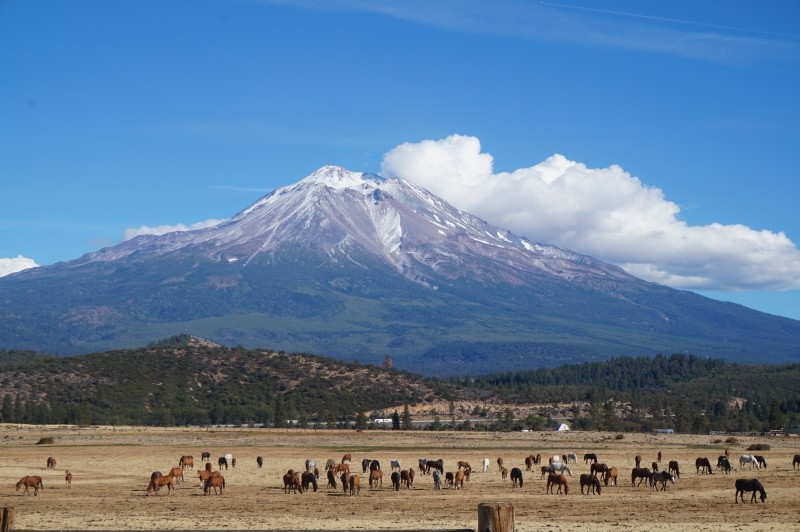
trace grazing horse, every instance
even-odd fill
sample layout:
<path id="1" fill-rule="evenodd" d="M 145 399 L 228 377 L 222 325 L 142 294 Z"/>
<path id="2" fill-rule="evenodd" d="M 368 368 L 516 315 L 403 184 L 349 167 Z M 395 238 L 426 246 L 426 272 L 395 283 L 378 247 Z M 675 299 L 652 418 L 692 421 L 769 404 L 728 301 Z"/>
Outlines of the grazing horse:
<path id="1" fill-rule="evenodd" d="M 438 469 L 434 469 L 433 471 L 434 489 L 436 490 L 440 490 L 441 488 L 441 473 Z"/>
<path id="2" fill-rule="evenodd" d="M 604 483 L 607 487 L 610 484 L 617 487 L 617 482 L 618 472 L 617 468 L 611 467 L 604 476 Z"/>
<path id="3" fill-rule="evenodd" d="M 675 475 L 678 478 L 680 478 L 679 463 L 673 460 L 669 462 L 668 467 L 668 472 Z"/>
<path id="4" fill-rule="evenodd" d="M 698 457 L 695 462 L 696 468 L 696 472 L 699 473 L 701 469 L 709 474 L 713 474 L 712 468 L 708 458 L 702 457 Z"/>
<path id="5" fill-rule="evenodd" d="M 483 471 L 484 473 L 488 472 L 490 461 L 488 457 L 485 457 L 483 461 Z"/>
<path id="6" fill-rule="evenodd" d="M 432 469 L 438 470 L 440 473 L 444 473 L 443 459 L 436 460 L 428 460 L 426 463 L 426 470 L 428 473 Z"/>
<path id="7" fill-rule="evenodd" d="M 327 487 L 330 488 L 337 489 L 336 478 L 336 477 L 332 469 L 328 469 L 327 472 L 327 476 L 328 482 Z"/>
<path id="8" fill-rule="evenodd" d="M 55 468 L 56 466 L 56 459 L 53 457 L 48 457 L 47 460 L 47 468 Z"/>
<path id="9" fill-rule="evenodd" d="M 503 481 L 507 480 L 508 472 L 507 468 L 503 467 L 500 471 L 501 477 Z"/>
<path id="10" fill-rule="evenodd" d="M 343 455 L 341 462 L 350 462 L 352 461 L 352 457 L 351 453 L 347 453 Z"/>
<path id="11" fill-rule="evenodd" d="M 732 468 L 728 458 L 721 454 L 718 459 L 717 469 L 722 469 L 725 474 L 729 474 L 731 472 Z"/>
<path id="12" fill-rule="evenodd" d="M 577 457 L 576 453 L 567 453 L 565 461 L 567 463 L 576 463 L 577 461 Z"/>
<path id="13" fill-rule="evenodd" d="M 568 466 L 564 463 L 560 462 L 555 462 L 548 466 L 551 472 L 563 474 L 565 470 L 569 476 L 572 477 L 572 473 Z"/>
<path id="14" fill-rule="evenodd" d="M 175 484 L 174 477 L 171 473 L 165 476 L 160 475 L 156 477 L 154 473 L 152 473 L 150 482 L 146 491 L 149 496 L 153 491 L 157 495 L 162 487 L 166 486 L 168 490 L 168 496 L 170 493 L 175 496 Z"/>
<path id="15" fill-rule="evenodd" d="M 665 471 L 658 471 L 652 473 L 650 479 L 651 484 L 654 490 L 658 491 L 657 483 L 661 482 L 661 491 L 666 491 L 666 482 L 671 481 L 674 485 L 675 481 L 675 477 L 669 473 Z"/>
<path id="16" fill-rule="evenodd" d="M 584 459 L 585 463 L 589 463 L 590 461 L 593 463 L 597 463 L 598 459 L 595 453 L 586 453 L 588 454 L 584 454 Z"/>
<path id="17" fill-rule="evenodd" d="M 513 467 L 511 471 L 512 488 L 516 487 L 518 483 L 521 489 L 523 486 L 523 476 L 522 472 L 519 468 Z"/>
<path id="18" fill-rule="evenodd" d="M 580 474 L 580 481 L 581 493 L 583 494 L 584 486 L 588 487 L 587 488 L 586 493 L 588 495 L 590 491 L 593 493 L 601 494 L 601 486 L 598 477 L 594 474 Z"/>
<path id="19" fill-rule="evenodd" d="M 401 465 L 399 459 L 391 459 L 390 462 L 390 470 L 393 471 L 396 469 L 399 471 L 401 470 Z"/>
<path id="20" fill-rule="evenodd" d="M 798 466 L 800 466 L 800 454 L 796 455 L 794 455 L 793 461 L 792 466 L 793 464 L 793 470 Z"/>
<path id="21" fill-rule="evenodd" d="M 557 493 L 561 493 L 563 486 L 564 495 L 568 495 L 568 484 L 566 478 L 561 475 L 556 474 L 552 472 L 548 475 L 546 489 L 546 493 L 552 493 L 553 486 L 558 485 Z"/>
<path id="22" fill-rule="evenodd" d="M 757 490 L 760 494 L 761 503 L 765 503 L 767 497 L 765 489 L 758 479 L 737 479 L 735 482 L 736 491 L 735 502 L 738 503 L 739 495 L 741 494 L 742 503 L 744 503 L 744 492 L 752 492 L 751 503 L 755 503 L 756 493 Z"/>
<path id="23" fill-rule="evenodd" d="M 449 488 L 453 486 L 454 482 L 454 475 L 452 472 L 449 472 L 445 473 L 445 486 Z"/>
<path id="24" fill-rule="evenodd" d="M 262 456 L 257 456 L 256 461 L 259 469 L 263 467 L 263 460 Z"/>
<path id="25" fill-rule="evenodd" d="M 499 469 L 500 471 L 503 467 L 503 459 L 502 457 L 498 457 L 496 461 Z"/>
<path id="26" fill-rule="evenodd" d="M 532 466 L 535 464 L 535 457 L 534 455 L 530 455 L 526 457 L 524 461 L 526 468 L 527 471 L 531 471 Z"/>
<path id="27" fill-rule="evenodd" d="M 303 491 L 308 491 L 309 485 L 313 485 L 313 491 L 316 492 L 318 491 L 318 487 L 317 480 L 313 473 L 314 472 L 306 471 L 301 474 L 301 483 Z"/>
<path id="28" fill-rule="evenodd" d="M 543 465 L 545 466 L 541 466 L 541 478 L 543 478 L 552 471 L 549 465 Z"/>
<path id="29" fill-rule="evenodd" d="M 350 471 L 349 464 L 347 463 L 339 463 L 341 464 L 337 464 L 333 470 L 334 474 L 341 472 L 345 472 L 349 473 Z"/>
<path id="30" fill-rule="evenodd" d="M 418 466 L 420 471 L 423 475 L 427 474 L 427 459 L 425 458 L 419 458 L 418 462 Z"/>
<path id="31" fill-rule="evenodd" d="M 392 489 L 395 491 L 399 491 L 401 482 L 401 475 L 398 471 L 393 471 L 390 476 L 391 481 L 392 485 Z"/>
<path id="32" fill-rule="evenodd" d="M 179 462 L 179 466 L 184 470 L 188 468 L 192 469 L 194 468 L 193 461 L 193 456 L 187 455 L 185 455 L 180 458 Z"/>
<path id="33" fill-rule="evenodd" d="M 371 470 L 369 476 L 369 485 L 370 489 L 377 488 L 379 483 L 382 487 L 382 478 L 383 474 L 381 470 L 377 469 L 375 470 Z"/>
<path id="34" fill-rule="evenodd" d="M 740 468 L 743 469 L 745 465 L 749 464 L 751 469 L 756 468 L 760 468 L 760 465 L 757 459 L 752 455 L 741 455 L 739 458 Z"/>
<path id="35" fill-rule="evenodd" d="M 214 474 L 210 471 L 204 469 L 202 470 L 198 470 L 198 477 L 201 486 L 204 486 L 206 481 Z"/>
<path id="36" fill-rule="evenodd" d="M 754 455 L 754 456 L 758 463 L 759 467 L 767 468 L 767 464 L 765 458 L 761 455 Z"/>
<path id="37" fill-rule="evenodd" d="M 41 476 L 23 476 L 16 484 L 16 491 L 20 491 L 20 488 L 25 487 L 22 495 L 29 494 L 29 488 L 32 487 L 34 488 L 34 496 L 38 495 L 39 489 L 44 490 Z"/>
<path id="38" fill-rule="evenodd" d="M 70 471 L 66 471 L 65 477 L 65 481 L 66 487 L 71 487 L 71 484 L 73 476 L 71 472 Z"/>
<path id="39" fill-rule="evenodd" d="M 633 468 L 631 474 L 632 486 L 640 486 L 643 480 L 649 481 L 651 474 L 650 470 L 647 468 Z M 639 479 L 639 483 L 635 484 L 636 479 Z"/>
<path id="40" fill-rule="evenodd" d="M 454 485 L 456 489 L 463 489 L 464 485 L 464 481 L 466 476 L 465 472 L 461 470 L 457 470 L 454 474 Z M 512 474 L 513 476 L 513 469 Z"/>
<path id="41" fill-rule="evenodd" d="M 366 473 L 369 468 L 372 461 L 371 459 L 365 458 L 362 461 L 362 473 Z"/>
<path id="42" fill-rule="evenodd" d="M 471 469 L 471 467 L 469 463 L 465 461 L 458 461 L 457 463 L 458 469 Z"/>
<path id="43" fill-rule="evenodd" d="M 206 451 L 203 451 L 201 454 L 201 461 L 210 461 L 210 452 Z"/>
<path id="44" fill-rule="evenodd" d="M 178 466 L 171 468 L 170 472 L 169 472 L 168 476 L 170 475 L 174 477 L 175 478 L 175 482 L 176 484 L 180 482 L 186 480 L 184 479 L 183 470 Z"/>
<path id="45" fill-rule="evenodd" d="M 284 491 L 287 495 L 290 490 L 295 493 L 298 491 L 302 494 L 303 492 L 303 488 L 298 474 L 293 469 L 289 469 L 286 474 L 283 475 Z"/>
<path id="46" fill-rule="evenodd" d="M 593 463 L 590 467 L 590 474 L 598 475 L 601 474 L 606 474 L 609 470 L 608 466 L 604 463 Z"/>
<path id="47" fill-rule="evenodd" d="M 224 466 L 227 471 L 228 468 L 228 462 L 226 458 L 227 457 L 221 456 L 218 459 L 218 467 L 220 470 Z"/>
<path id="48" fill-rule="evenodd" d="M 213 475 L 207 479 L 204 486 L 204 495 L 209 495 L 212 488 L 213 488 L 215 494 L 221 495 L 225 487 L 225 480 L 223 476 L 219 475 Z"/>
<path id="49" fill-rule="evenodd" d="M 356 495 L 360 495 L 360 478 L 358 474 L 354 474 L 349 476 L 349 488 L 351 496 Z"/>
<path id="50" fill-rule="evenodd" d="M 377 460 L 372 460 L 369 465 L 369 469 L 370 471 L 381 470 L 380 462 Z"/>

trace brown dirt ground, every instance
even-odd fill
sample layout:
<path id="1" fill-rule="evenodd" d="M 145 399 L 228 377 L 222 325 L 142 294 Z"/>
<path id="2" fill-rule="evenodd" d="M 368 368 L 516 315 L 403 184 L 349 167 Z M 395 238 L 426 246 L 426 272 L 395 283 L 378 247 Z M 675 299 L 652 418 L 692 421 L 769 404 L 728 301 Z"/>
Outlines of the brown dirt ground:
<path id="1" fill-rule="evenodd" d="M 517 531 L 639 528 L 649 530 L 800 530 L 800 470 L 792 469 L 792 457 L 800 452 L 800 437 L 739 437 L 740 444 L 728 446 L 736 459 L 750 443 L 769 443 L 772 450 L 762 452 L 770 466 L 765 470 L 706 475 L 694 472 L 694 458 L 705 455 L 714 463 L 726 446 L 723 436 L 628 434 L 618 441 L 614 434 L 595 432 L 468 433 L 450 432 L 421 432 L 234 429 L 218 430 L 193 429 L 44 427 L 0 425 L 0 504 L 16 508 L 16 530 L 268 529 L 272 530 L 477 529 L 477 506 L 483 502 L 508 502 L 514 505 Z M 431 477 L 417 475 L 412 489 L 392 492 L 388 481 L 379 489 L 362 488 L 360 496 L 352 497 L 323 487 L 317 493 L 283 494 L 281 478 L 288 468 L 302 469 L 305 458 L 315 459 L 321 467 L 327 458 L 340 459 L 345 452 L 351 452 L 356 468 L 363 457 L 380 460 L 388 478 L 389 460 L 396 457 L 406 467 L 416 464 L 419 457 L 444 458 L 446 471 L 453 471 L 457 460 L 467 460 L 477 469 L 485 456 L 491 459 L 489 473 L 476 472 L 464 489 L 434 491 Z M 532 452 L 544 455 L 595 452 L 601 461 L 620 469 L 620 486 L 604 489 L 601 495 L 581 495 L 577 476 L 590 468 L 580 460 L 574 467 L 569 496 L 547 495 L 539 472 L 524 472 L 524 489 L 514 489 L 500 478 L 495 460 L 503 456 L 506 466 L 524 468 L 524 457 Z M 188 471 L 175 496 L 147 496 L 145 490 L 152 470 L 168 471 L 185 454 L 193 455 L 197 466 L 203 450 L 211 451 L 213 460 L 228 452 L 237 457 L 238 467 L 223 472 L 228 487 L 221 496 L 204 496 L 194 471 Z M 679 460 L 683 476 L 664 493 L 630 486 L 630 471 L 636 453 L 649 465 L 661 450 L 664 461 Z M 768 493 L 767 504 L 734 504 L 734 478 L 760 478 Z M 45 490 L 36 497 L 15 493 L 14 484 L 24 475 L 42 475 Z M 67 469 L 75 475 L 71 489 L 64 486 L 64 474 Z M 48 455 L 57 458 L 57 469 L 45 468 Z M 41 437 L 54 436 L 53 445 L 36 445 Z M 263 470 L 255 466 L 258 454 L 266 459 Z"/>

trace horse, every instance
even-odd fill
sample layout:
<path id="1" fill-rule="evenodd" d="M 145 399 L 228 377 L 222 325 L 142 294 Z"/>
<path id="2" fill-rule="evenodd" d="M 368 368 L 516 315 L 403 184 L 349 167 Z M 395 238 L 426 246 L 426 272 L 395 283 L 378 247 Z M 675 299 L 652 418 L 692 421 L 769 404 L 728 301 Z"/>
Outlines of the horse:
<path id="1" fill-rule="evenodd" d="M 290 490 L 295 493 L 298 491 L 302 494 L 303 492 L 303 488 L 299 476 L 293 469 L 289 469 L 286 474 L 283 475 L 284 493 L 288 494 Z"/>
<path id="2" fill-rule="evenodd" d="M 360 478 L 358 474 L 354 474 L 349 476 L 349 488 L 351 496 L 355 495 L 360 494 Z"/>
<path id="3" fill-rule="evenodd" d="M 594 474 L 580 474 L 580 480 L 581 494 L 583 494 L 584 486 L 588 487 L 587 488 L 586 493 L 588 495 L 590 491 L 599 495 L 601 494 L 601 486 L 598 477 Z"/>
<path id="4" fill-rule="evenodd" d="M 735 482 L 736 491 L 735 502 L 738 503 L 739 495 L 741 494 L 742 503 L 744 503 L 744 492 L 752 492 L 751 504 L 755 502 L 756 494 L 757 490 L 760 494 L 761 503 L 765 503 L 767 497 L 765 489 L 758 479 L 737 479 Z"/>
<path id="5" fill-rule="evenodd" d="M 262 456 L 257 456 L 256 461 L 259 469 L 263 467 L 263 460 Z"/>
<path id="6" fill-rule="evenodd" d="M 339 463 L 341 464 L 337 464 L 333 470 L 334 474 L 341 472 L 345 472 L 349 473 L 350 471 L 349 464 L 347 463 Z"/>
<path id="7" fill-rule="evenodd" d="M 718 459 L 717 469 L 722 469 L 725 474 L 729 474 L 731 472 L 732 468 L 728 458 L 721 454 Z"/>
<path id="8" fill-rule="evenodd" d="M 407 488 L 410 488 L 413 484 L 415 473 L 414 469 L 409 469 L 408 472 L 409 479 L 408 483 Z"/>
<path id="9" fill-rule="evenodd" d="M 401 465 L 399 459 L 390 459 L 390 470 L 393 471 L 396 469 L 399 471 L 401 470 Z"/>
<path id="10" fill-rule="evenodd" d="M 305 464 L 305 470 L 309 472 L 313 471 L 316 466 L 316 460 L 306 459 Z"/>
<path id="11" fill-rule="evenodd" d="M 499 469 L 500 471 L 503 467 L 503 459 L 502 457 L 498 457 L 496 461 Z"/>
<path id="12" fill-rule="evenodd" d="M 179 466 L 184 470 L 188 468 L 192 469 L 194 468 L 193 461 L 193 456 L 187 455 L 181 457 L 179 461 Z"/>
<path id="13" fill-rule="evenodd" d="M 544 465 L 546 466 L 541 466 L 541 478 L 545 478 L 546 475 L 552 471 L 549 465 Z"/>
<path id="14" fill-rule="evenodd" d="M 766 468 L 767 464 L 765 458 L 761 455 L 754 455 L 754 456 L 758 463 L 760 468 L 761 467 Z"/>
<path id="15" fill-rule="evenodd" d="M 482 463 L 483 465 L 483 471 L 484 473 L 488 472 L 490 461 L 488 457 L 485 457 Z"/>
<path id="16" fill-rule="evenodd" d="M 212 488 L 213 488 L 215 494 L 221 495 L 225 487 L 225 480 L 223 476 L 219 475 L 213 475 L 207 479 L 204 486 L 204 495 L 209 495 Z"/>
<path id="17" fill-rule="evenodd" d="M 559 455 L 555 455 L 549 458 L 549 464 L 560 463 L 561 463 L 561 458 Z"/>
<path id="18" fill-rule="evenodd" d="M 661 463 L 662 459 L 662 452 L 660 451 L 658 451 L 657 456 L 657 462 L 660 463 Z"/>
<path id="19" fill-rule="evenodd" d="M 531 471 L 532 466 L 535 464 L 535 457 L 534 455 L 530 455 L 526 457 L 524 461 L 526 468 L 527 471 Z"/>
<path id="20" fill-rule="evenodd" d="M 463 470 L 464 476 L 466 481 L 469 481 L 472 470 L 472 469 L 468 467 Z"/>
<path id="21" fill-rule="evenodd" d="M 318 487 L 317 480 L 313 473 L 314 472 L 306 471 L 301 474 L 301 483 L 303 491 L 308 491 L 309 485 L 313 485 L 313 491 L 316 492 L 318 491 Z"/>
<path id="22" fill-rule="evenodd" d="M 445 486 L 449 488 L 453 486 L 454 482 L 454 475 L 452 472 L 449 472 L 445 473 Z"/>
<path id="23" fill-rule="evenodd" d="M 351 453 L 347 453 L 343 455 L 341 462 L 350 462 L 352 461 L 352 457 Z"/>
<path id="24" fill-rule="evenodd" d="M 699 473 L 701 469 L 709 474 L 713 474 L 712 468 L 708 458 L 702 457 L 698 457 L 695 462 L 696 468 L 696 472 Z"/>
<path id="25" fill-rule="evenodd" d="M 515 488 L 518 483 L 521 489 L 523 486 L 523 476 L 522 471 L 518 468 L 514 467 L 511 471 L 512 488 Z"/>
<path id="26" fill-rule="evenodd" d="M 456 489 L 464 488 L 464 480 L 466 476 L 465 472 L 461 470 L 457 470 L 454 474 L 454 485 Z M 513 476 L 513 469 L 512 474 Z"/>
<path id="27" fill-rule="evenodd" d="M 214 474 L 210 471 L 204 469 L 202 470 L 198 470 L 198 477 L 201 486 L 204 486 L 206 481 Z"/>
<path id="28" fill-rule="evenodd" d="M 418 466 L 420 471 L 423 475 L 428 473 L 427 472 L 427 459 L 425 458 L 419 458 L 418 461 Z"/>
<path id="29" fill-rule="evenodd" d="M 800 454 L 796 455 L 794 455 L 793 461 L 792 466 L 793 464 L 793 470 L 797 468 L 800 464 Z"/>
<path id="30" fill-rule="evenodd" d="M 595 453 L 587 453 L 583 456 L 585 464 L 588 464 L 591 460 L 592 462 L 593 463 L 597 463 L 598 459 Z"/>
<path id="31" fill-rule="evenodd" d="M 659 491 L 656 484 L 660 482 L 661 484 L 661 491 L 666 491 L 666 482 L 671 481 L 674 485 L 675 481 L 675 477 L 669 473 L 664 471 L 659 471 L 651 473 L 650 482 L 654 490 Z"/>
<path id="32" fill-rule="evenodd" d="M 564 495 L 568 495 L 568 484 L 566 478 L 561 475 L 556 474 L 552 472 L 548 475 L 546 489 L 546 493 L 552 493 L 553 486 L 558 485 L 557 493 L 561 493 L 563 486 Z"/>
<path id="33" fill-rule="evenodd" d="M 651 474 L 650 470 L 647 468 L 633 468 L 631 473 L 632 487 L 641 485 L 642 481 L 646 479 L 649 484 L 649 481 Z M 635 484 L 636 479 L 639 479 L 639 483 Z"/>
<path id="34" fill-rule="evenodd" d="M 400 472 L 394 471 L 393 470 L 390 476 L 390 477 L 392 485 L 392 489 L 395 491 L 399 491 L 401 482 L 401 476 Z"/>
<path id="35" fill-rule="evenodd" d="M 500 471 L 501 477 L 503 481 L 507 480 L 508 472 L 507 468 L 503 467 Z"/>
<path id="36" fill-rule="evenodd" d="M 604 483 L 606 487 L 610 484 L 617 487 L 617 482 L 618 472 L 617 468 L 611 467 L 604 476 Z"/>
<path id="37" fill-rule="evenodd" d="M 401 485 L 405 488 L 410 488 L 410 479 L 409 470 L 402 470 L 400 473 L 400 481 Z"/>
<path id="38" fill-rule="evenodd" d="M 465 461 L 458 461 L 457 463 L 458 469 L 471 469 L 471 467 L 469 463 Z"/>
<path id="39" fill-rule="evenodd" d="M 749 464 L 751 469 L 755 467 L 756 468 L 760 468 L 760 465 L 757 459 L 752 455 L 741 455 L 739 458 L 740 468 L 744 468 L 745 465 Z"/>
<path id="40" fill-rule="evenodd" d="M 366 473 L 369 468 L 372 461 L 371 459 L 365 458 L 362 461 L 362 473 Z"/>
<path id="41" fill-rule="evenodd" d="M 65 483 L 66 487 L 71 487 L 71 484 L 73 476 L 71 472 L 70 471 L 66 471 L 65 478 Z"/>
<path id="42" fill-rule="evenodd" d="M 635 458 L 635 467 L 637 468 L 641 468 L 641 459 L 642 461 L 641 455 L 636 455 Z"/>
<path id="43" fill-rule="evenodd" d="M 570 469 L 565 463 L 559 462 L 555 462 L 549 466 L 551 472 L 563 474 L 565 470 L 571 478 L 573 476 Z"/>
<path id="44" fill-rule="evenodd" d="M 313 472 L 314 477 L 318 480 L 320 475 L 319 469 L 316 467 L 314 467 Z"/>
<path id="45" fill-rule="evenodd" d="M 210 452 L 206 451 L 203 451 L 201 454 L 201 461 L 206 461 L 206 462 L 210 461 Z"/>
<path id="46" fill-rule="evenodd" d="M 34 496 L 38 495 L 39 489 L 44 490 L 41 476 L 23 476 L 16 484 L 16 491 L 20 491 L 20 488 L 25 487 L 22 495 L 29 494 L 29 488 L 32 487 L 34 488 Z"/>
<path id="47" fill-rule="evenodd" d="M 565 461 L 567 463 L 576 463 L 577 461 L 577 457 L 576 453 L 567 453 Z"/>
<path id="48" fill-rule="evenodd" d="M 336 477 L 332 469 L 328 469 L 327 472 L 327 476 L 328 482 L 327 487 L 330 488 L 337 489 L 336 478 Z"/>
<path id="49" fill-rule="evenodd" d="M 346 472 L 343 472 L 340 478 L 341 483 L 342 483 L 343 492 L 346 496 L 347 495 L 349 490 L 349 485 L 350 475 L 349 471 L 344 471 Z"/>
<path id="50" fill-rule="evenodd" d="M 658 472 L 659 470 L 659 465 L 657 461 L 653 461 L 651 465 L 652 471 L 654 472 Z"/>
<path id="51" fill-rule="evenodd" d="M 608 472 L 609 468 L 605 463 L 593 463 L 590 467 L 590 474 L 596 474 L 594 475 L 604 474 Z"/>
<path id="52" fill-rule="evenodd" d="M 175 479 L 176 484 L 180 482 L 185 480 L 184 477 L 182 468 L 178 466 L 171 468 L 170 473 L 169 471 L 168 476 L 172 475 Z"/>
<path id="53" fill-rule="evenodd" d="M 369 465 L 369 469 L 370 471 L 381 470 L 380 462 L 377 460 L 372 460 Z"/>
<path id="54" fill-rule="evenodd" d="M 680 476 L 679 465 L 677 461 L 671 460 L 673 461 L 669 461 L 668 468 L 668 473 L 673 474 L 677 477 L 675 478 L 680 478 Z"/>
<path id="55" fill-rule="evenodd" d="M 431 469 L 435 469 L 444 474 L 443 459 L 439 459 L 437 460 L 428 460 L 426 464 L 426 469 L 429 473 Z"/>
<path id="56" fill-rule="evenodd" d="M 325 468 L 327 472 L 327 470 L 331 470 L 335 468 L 336 464 L 336 463 L 335 459 L 329 458 L 326 462 Z"/>
<path id="57" fill-rule="evenodd" d="M 377 488 L 379 483 L 382 487 L 382 478 L 383 474 L 381 470 L 377 469 L 375 470 L 371 470 L 369 476 L 369 485 L 370 489 Z"/>
<path id="58" fill-rule="evenodd" d="M 227 471 L 228 468 L 228 463 L 227 459 L 223 456 L 218 457 L 218 467 L 220 470 L 224 466 Z"/>
<path id="59" fill-rule="evenodd" d="M 47 468 L 55 468 L 56 466 L 56 459 L 53 457 L 48 457 L 47 460 Z"/>
<path id="60" fill-rule="evenodd" d="M 151 474 L 151 479 L 146 491 L 148 495 L 153 492 L 155 492 L 156 496 L 162 487 L 166 486 L 168 490 L 168 496 L 170 493 L 175 496 L 175 486 L 174 477 L 172 474 L 155 476 L 155 473 Z"/>
<path id="61" fill-rule="evenodd" d="M 440 490 L 441 488 L 441 473 L 438 469 L 434 469 L 433 471 L 434 489 L 436 490 Z"/>

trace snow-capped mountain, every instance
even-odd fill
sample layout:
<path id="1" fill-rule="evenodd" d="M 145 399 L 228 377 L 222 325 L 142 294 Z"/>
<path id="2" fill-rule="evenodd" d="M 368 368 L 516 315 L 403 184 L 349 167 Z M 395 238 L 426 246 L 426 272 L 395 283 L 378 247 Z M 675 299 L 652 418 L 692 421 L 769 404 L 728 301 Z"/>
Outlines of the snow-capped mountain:
<path id="1" fill-rule="evenodd" d="M 410 182 L 328 166 L 289 186 L 277 189 L 229 219 L 213 227 L 158 236 L 142 236 L 69 262 L 18 273 L 0 279 L 0 347 L 28 348 L 68 353 L 135 345 L 184 331 L 225 343 L 307 352 L 375 362 L 390 354 L 398 367 L 420 368 L 431 374 L 532 367 L 616 355 L 682 351 L 742 360 L 767 348 L 779 361 L 800 359 L 800 323 L 641 281 L 610 264 L 511 233 L 464 212 Z"/>

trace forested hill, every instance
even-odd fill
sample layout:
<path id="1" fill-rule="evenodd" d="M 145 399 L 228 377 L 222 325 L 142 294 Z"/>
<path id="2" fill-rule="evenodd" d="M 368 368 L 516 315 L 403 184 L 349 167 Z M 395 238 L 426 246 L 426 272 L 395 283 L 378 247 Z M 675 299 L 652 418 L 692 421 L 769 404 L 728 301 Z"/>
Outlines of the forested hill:
<path id="1" fill-rule="evenodd" d="M 449 399 L 449 383 L 392 369 L 344 362 L 305 354 L 287 354 L 270 351 L 223 347 L 194 338 L 180 336 L 141 349 L 113 351 L 72 357 L 37 357 L 32 354 L 21 356 L 15 352 L 0 352 L 0 420 L 8 422 L 97 424 L 145 424 L 158 425 L 263 423 L 268 426 L 279 425 L 286 420 L 332 420 L 353 419 L 356 413 L 411 403 Z"/>
<path id="2" fill-rule="evenodd" d="M 751 431 L 778 429 L 800 421 L 800 364 L 764 366 L 734 364 L 719 360 L 676 354 L 668 357 L 661 355 L 651 358 L 618 357 L 602 362 L 569 365 L 539 370 L 498 374 L 450 380 L 456 386 L 487 391 L 504 401 L 512 403 L 582 403 L 591 405 L 585 417 L 575 420 L 578 428 L 632 429 L 673 428 L 682 432 L 704 432 L 708 430 Z"/>

